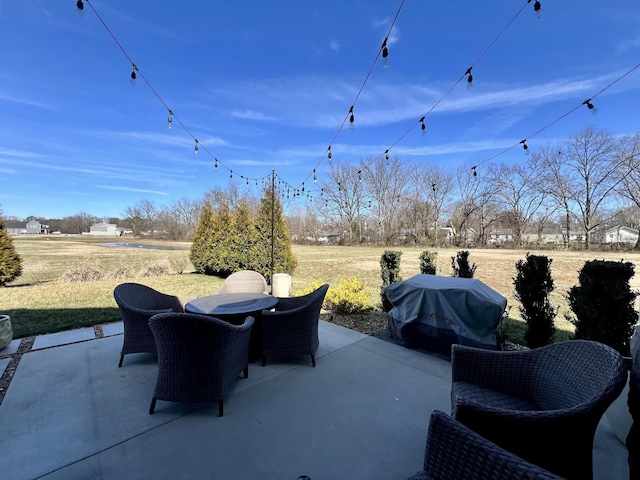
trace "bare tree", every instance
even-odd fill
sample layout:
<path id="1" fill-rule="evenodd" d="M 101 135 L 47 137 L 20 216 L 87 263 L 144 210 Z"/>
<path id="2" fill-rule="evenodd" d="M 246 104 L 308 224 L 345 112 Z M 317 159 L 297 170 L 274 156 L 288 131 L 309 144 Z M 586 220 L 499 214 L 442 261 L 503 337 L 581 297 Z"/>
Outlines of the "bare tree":
<path id="1" fill-rule="evenodd" d="M 378 238 L 386 244 L 391 243 L 395 235 L 399 233 L 405 224 L 404 220 L 407 209 L 407 199 L 409 195 L 409 180 L 408 169 L 397 157 L 387 160 L 382 156 L 375 159 L 368 159 L 360 162 L 361 169 L 358 173 L 359 177 L 366 181 L 366 190 L 372 201 L 372 212 L 378 223 Z"/>
<path id="2" fill-rule="evenodd" d="M 445 208 L 450 202 L 452 187 L 452 176 L 449 172 L 437 165 L 429 164 L 427 165 L 420 165 L 410 168 L 409 174 L 413 191 L 411 208 L 409 214 L 417 234 L 422 237 L 431 237 L 430 232 L 433 231 L 433 244 L 438 246 L 438 238 L 442 217 L 446 214 Z"/>
<path id="3" fill-rule="evenodd" d="M 322 212 L 328 222 L 341 230 L 343 239 L 352 242 L 358 234 L 358 222 L 365 208 L 365 190 L 362 184 L 362 173 L 358 168 L 352 165 L 343 164 L 335 160 L 329 165 L 328 179 L 323 185 L 320 201 L 325 205 L 321 205 Z"/>
<path id="4" fill-rule="evenodd" d="M 76 234 L 80 234 L 84 232 L 89 232 L 92 225 L 101 221 L 98 217 L 89 214 L 85 212 L 83 212 L 63 218 L 61 222 L 61 231 L 65 233 Z"/>
<path id="5" fill-rule="evenodd" d="M 143 221 L 145 230 L 148 230 L 150 236 L 154 237 L 156 232 L 159 212 L 156 204 L 152 201 L 147 199 L 143 199 L 136 204 L 137 206 Z"/>
<path id="6" fill-rule="evenodd" d="M 586 127 L 573 137 L 566 141 L 562 156 L 567 169 L 571 172 L 576 184 L 571 193 L 571 200 L 576 206 L 575 215 L 584 233 L 585 248 L 589 249 L 591 233 L 599 227 L 605 218 L 603 214 L 607 200 L 612 199 L 610 195 L 628 174 L 628 167 L 619 154 L 619 146 L 614 137 L 607 132 L 590 127 Z"/>
<path id="7" fill-rule="evenodd" d="M 168 211 L 179 227 L 177 233 L 176 240 L 184 240 L 182 241 L 192 240 L 198 223 L 203 202 L 202 200 L 194 200 L 183 197 L 172 202 L 169 207 Z"/>
<path id="8" fill-rule="evenodd" d="M 523 235 L 540 207 L 544 199 L 544 194 L 537 184 L 540 171 L 540 160 L 538 156 L 532 156 L 524 163 L 509 166 L 502 164 L 492 167 L 490 171 L 490 180 L 495 197 L 502 209 L 508 212 L 515 244 L 520 247 L 522 243 Z"/>
<path id="9" fill-rule="evenodd" d="M 532 155 L 542 167 L 541 170 L 540 182 L 537 184 L 544 195 L 551 198 L 557 209 L 562 212 L 563 216 L 561 231 L 565 249 L 569 248 L 571 235 L 572 219 L 572 212 L 571 208 L 573 195 L 573 192 L 578 190 L 579 186 L 574 172 L 565 161 L 564 153 L 560 145 L 551 146 L 551 144 L 543 147 Z"/>
<path id="10" fill-rule="evenodd" d="M 242 200 L 247 201 L 253 213 L 257 213 L 258 207 L 260 200 L 256 195 L 252 194 L 250 186 L 246 184 L 242 184 L 231 181 L 225 188 L 219 187 L 214 187 L 205 193 L 204 197 L 204 201 L 208 201 L 216 211 L 222 205 L 227 205 L 231 208 L 234 208 Z"/>
<path id="11" fill-rule="evenodd" d="M 481 183 L 478 177 L 476 169 L 472 169 L 461 167 L 458 171 L 454 178 L 455 189 L 457 194 L 458 200 L 454 205 L 450 221 L 451 225 L 454 230 L 454 243 L 458 246 L 466 246 L 469 242 L 469 238 L 472 232 L 471 222 L 473 214 L 477 211 L 479 207 L 478 201 L 481 191 Z"/>
<path id="12" fill-rule="evenodd" d="M 640 213 L 640 132 L 634 135 L 626 137 L 621 141 L 621 148 L 619 153 L 621 162 L 625 167 L 618 171 L 621 180 L 618 190 L 621 195 L 630 201 L 633 207 L 636 211 L 636 214 L 631 213 L 627 218 L 638 218 L 638 213 Z M 635 245 L 635 249 L 640 249 L 640 235 Z M 640 226 L 637 222 L 634 226 L 637 230 Z"/>
<path id="13" fill-rule="evenodd" d="M 134 237 L 138 236 L 143 228 L 143 224 L 144 222 L 142 213 L 140 208 L 138 204 L 126 207 L 123 213 L 124 221 L 127 227 L 131 230 Z"/>

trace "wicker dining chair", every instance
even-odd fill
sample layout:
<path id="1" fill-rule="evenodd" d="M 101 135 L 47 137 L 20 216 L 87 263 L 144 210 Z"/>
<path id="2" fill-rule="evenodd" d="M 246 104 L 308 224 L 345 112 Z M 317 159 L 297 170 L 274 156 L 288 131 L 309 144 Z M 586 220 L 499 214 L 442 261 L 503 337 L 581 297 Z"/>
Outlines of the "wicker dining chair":
<path id="1" fill-rule="evenodd" d="M 567 479 L 591 479 L 594 437 L 597 426 L 604 412 L 619 395 L 625 385 L 627 376 L 620 354 L 604 344 L 585 340 L 570 340 L 527 351 L 492 351 L 458 345 L 452 345 L 452 383 L 451 396 L 453 417 L 492 442 L 526 460 Z"/>
<path id="2" fill-rule="evenodd" d="M 148 321 L 158 347 L 158 375 L 149 413 L 154 413 L 157 400 L 189 403 L 212 402 L 218 401 L 219 407 L 219 416 L 223 417 L 223 400 L 241 373 L 248 379 L 248 354 L 250 334 L 254 321 L 253 317 L 247 317 L 242 325 L 234 325 L 210 316 L 187 313 L 161 313 L 154 316 Z"/>
<path id="3" fill-rule="evenodd" d="M 134 353 L 157 353 L 155 340 L 148 324 L 149 319 L 155 314 L 165 312 L 184 312 L 184 307 L 192 298 L 173 296 L 159 292 L 150 287 L 135 283 L 124 283 L 117 286 L 114 290 L 114 298 L 120 310 L 123 321 L 124 333 L 123 345 L 120 356 L 119 367 L 123 364 L 124 355 Z"/>
<path id="4" fill-rule="evenodd" d="M 235 272 L 227 277 L 218 291 L 217 294 L 228 293 L 258 293 L 269 294 L 268 285 L 264 276 L 258 272 L 250 270 L 244 270 Z"/>
<path id="5" fill-rule="evenodd" d="M 318 329 L 319 316 L 329 285 L 325 284 L 309 294 L 296 297 L 279 297 L 274 311 L 264 309 L 261 316 L 262 336 L 262 365 L 266 366 L 266 357 L 273 355 L 290 354 L 311 355 L 312 367 L 316 366 L 315 354 L 319 346 Z"/>
<path id="6" fill-rule="evenodd" d="M 483 437 L 471 430 L 442 411 L 434 410 L 430 417 L 423 469 L 412 476 L 407 480 L 464 480 L 468 479 L 479 480 L 560 480 L 562 478 L 526 461 L 490 442 Z"/>

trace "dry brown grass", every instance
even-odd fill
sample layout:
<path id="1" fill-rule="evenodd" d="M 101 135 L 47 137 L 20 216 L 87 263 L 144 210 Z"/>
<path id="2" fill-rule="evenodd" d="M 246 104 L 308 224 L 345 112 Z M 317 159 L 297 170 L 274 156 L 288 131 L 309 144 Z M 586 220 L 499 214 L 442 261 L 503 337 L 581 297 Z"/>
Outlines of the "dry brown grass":
<path id="1" fill-rule="evenodd" d="M 16 236 L 13 243 L 23 259 L 24 274 L 7 288 L 0 289 L 0 305 L 4 313 L 10 313 L 20 335 L 52 331 L 119 320 L 119 315 L 112 293 L 116 285 L 125 281 L 135 281 L 175 295 L 200 296 L 213 294 L 222 283 L 222 279 L 195 274 L 188 258 L 190 244 L 169 244 L 184 250 L 154 250 L 138 248 L 120 248 L 99 246 L 94 243 L 114 241 L 106 238 L 68 237 Z M 380 257 L 386 248 L 374 247 L 314 246 L 294 245 L 293 250 L 298 260 L 298 267 L 292 278 L 292 292 L 308 288 L 315 279 L 336 286 L 341 278 L 355 277 L 366 283 L 366 290 L 374 306 L 380 305 Z M 552 274 L 556 286 L 551 302 L 561 309 L 556 325 L 563 330 L 571 330 L 572 326 L 561 317 L 569 308 L 564 297 L 571 286 L 577 284 L 578 272 L 586 260 L 601 259 L 631 261 L 637 266 L 640 262 L 640 253 L 582 252 L 549 251 L 534 253 L 546 255 L 552 259 Z M 506 297 L 511 307 L 511 317 L 519 318 L 518 305 L 513 296 L 513 281 L 516 261 L 525 258 L 526 250 L 474 249 L 470 251 L 470 261 L 478 264 L 476 277 Z M 95 282 L 64 284 L 57 280 L 70 265 L 88 261 L 100 266 L 104 274 L 102 280 Z M 111 278 L 109 274 L 123 264 L 130 266 L 134 272 L 139 272 L 151 265 L 166 261 L 170 265 L 182 265 L 163 277 Z M 401 274 L 405 279 L 419 273 L 419 255 L 425 248 L 399 247 L 389 249 L 402 251 Z M 438 249 L 437 275 L 451 275 L 451 258 L 460 249 Z M 636 274 L 631 283 L 633 289 L 640 289 L 640 278 Z M 119 240 L 141 244 L 143 240 Z M 33 286 L 32 279 L 37 277 L 39 281 Z"/>

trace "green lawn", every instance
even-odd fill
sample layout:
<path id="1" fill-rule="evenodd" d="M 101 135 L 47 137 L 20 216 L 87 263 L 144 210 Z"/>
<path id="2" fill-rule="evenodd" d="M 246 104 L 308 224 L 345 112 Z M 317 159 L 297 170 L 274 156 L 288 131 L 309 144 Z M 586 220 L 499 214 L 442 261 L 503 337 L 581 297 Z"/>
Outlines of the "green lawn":
<path id="1" fill-rule="evenodd" d="M 23 261 L 23 274 L 7 287 L 0 289 L 0 313 L 11 315 L 15 338 L 117 321 L 121 319 L 112 292 L 117 284 L 127 281 L 135 281 L 167 293 L 189 296 L 202 296 L 214 293 L 222 283 L 223 279 L 195 274 L 190 262 L 180 275 L 174 267 L 169 275 L 156 277 L 109 278 L 110 273 L 129 265 L 136 273 L 155 263 L 166 262 L 177 265 L 186 263 L 189 253 L 189 244 L 171 243 L 174 247 L 183 249 L 167 250 L 106 247 L 95 244 L 114 240 L 83 237 L 29 236 L 13 236 L 13 242 Z M 309 287 L 315 279 L 334 285 L 342 278 L 355 277 L 364 282 L 373 306 L 380 306 L 380 255 L 387 249 L 379 247 L 309 246 L 294 245 L 293 250 L 299 262 L 297 270 L 292 277 L 292 292 Z M 470 251 L 470 261 L 478 264 L 476 277 L 506 297 L 511 308 L 509 316 L 515 320 L 512 330 L 515 337 L 520 337 L 524 329 L 519 319 L 518 304 L 513 297 L 513 280 L 516 262 L 525 256 L 525 250 L 486 249 Z M 544 253 L 553 259 L 552 274 L 557 287 L 552 296 L 552 302 L 559 307 L 561 312 L 556 321 L 558 327 L 567 337 L 574 328 L 562 316 L 568 309 L 564 297 L 568 289 L 577 283 L 577 273 L 586 260 L 597 258 L 631 261 L 637 265 L 640 261 L 640 253 L 573 252 L 553 251 Z M 67 269 L 82 264 L 92 264 L 104 275 L 102 280 L 80 283 L 65 283 L 60 280 Z M 401 274 L 405 279 L 419 272 L 419 255 L 425 248 L 391 248 L 402 251 Z M 458 249 L 440 249 L 437 261 L 439 275 L 451 275 L 451 258 Z M 168 245 L 160 242 L 127 239 L 131 243 L 146 243 Z M 638 289 L 640 285 L 637 276 L 632 279 L 632 288 Z"/>

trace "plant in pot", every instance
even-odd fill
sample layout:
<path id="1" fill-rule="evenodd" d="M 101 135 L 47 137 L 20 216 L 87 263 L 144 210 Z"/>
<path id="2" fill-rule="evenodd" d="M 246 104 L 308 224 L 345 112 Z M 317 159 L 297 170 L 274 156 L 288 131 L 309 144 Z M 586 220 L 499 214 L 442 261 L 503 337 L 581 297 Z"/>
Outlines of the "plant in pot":
<path id="1" fill-rule="evenodd" d="M 567 319 L 575 325 L 575 338 L 593 340 L 609 345 L 625 357 L 627 368 L 631 369 L 630 345 L 634 327 L 638 320 L 638 314 L 633 307 L 638 293 L 632 290 L 629 282 L 634 274 L 634 263 L 599 260 L 587 261 L 579 273 L 579 284 L 569 290 L 567 299 L 575 317 L 566 314 Z M 632 420 L 626 405 L 628 390 L 625 390 L 607 412 L 607 417 L 615 434 L 624 442 Z"/>

